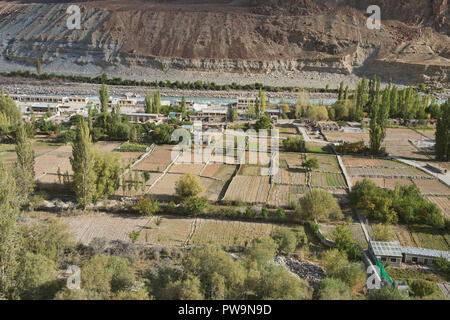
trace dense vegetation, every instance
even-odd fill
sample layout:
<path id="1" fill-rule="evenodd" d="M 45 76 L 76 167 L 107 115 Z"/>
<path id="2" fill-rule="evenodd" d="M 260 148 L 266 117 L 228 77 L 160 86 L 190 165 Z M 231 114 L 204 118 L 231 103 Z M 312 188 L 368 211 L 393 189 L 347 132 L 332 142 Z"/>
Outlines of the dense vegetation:
<path id="1" fill-rule="evenodd" d="M 356 183 L 349 196 L 350 203 L 357 208 L 360 213 L 373 220 L 390 223 L 402 222 L 408 224 L 424 224 L 439 228 L 444 227 L 445 223 L 444 219 L 440 210 L 435 204 L 428 201 L 421 196 L 419 190 L 416 185 L 404 186 L 397 185 L 394 190 L 390 190 L 378 187 L 369 180 L 365 179 Z"/>

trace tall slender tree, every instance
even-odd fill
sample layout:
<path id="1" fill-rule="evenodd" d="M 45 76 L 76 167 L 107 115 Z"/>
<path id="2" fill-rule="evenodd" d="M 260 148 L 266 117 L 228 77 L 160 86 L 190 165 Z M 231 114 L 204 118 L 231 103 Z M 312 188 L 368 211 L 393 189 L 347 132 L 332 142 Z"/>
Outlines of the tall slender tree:
<path id="1" fill-rule="evenodd" d="M 438 118 L 437 121 L 435 137 L 436 141 L 435 149 L 436 153 L 436 159 L 444 161 L 450 161 L 450 98 L 441 107 L 441 113 Z"/>
<path id="2" fill-rule="evenodd" d="M 76 137 L 72 144 L 72 155 L 70 159 L 73 172 L 73 187 L 77 201 L 84 209 L 92 202 L 95 192 L 95 185 L 96 175 L 94 169 L 94 154 L 89 129 L 83 118 L 77 125 L 76 132 Z"/>
<path id="3" fill-rule="evenodd" d="M 28 137 L 25 127 L 21 125 L 17 128 L 16 139 L 17 168 L 18 176 L 19 174 L 18 185 L 20 192 L 21 196 L 25 199 L 33 192 L 35 185 L 35 175 L 34 170 L 35 156 L 31 141 Z"/>
<path id="4" fill-rule="evenodd" d="M 153 113 L 159 114 L 160 113 L 161 105 L 161 94 L 160 90 L 159 90 L 155 92 L 153 99 Z"/>
<path id="5" fill-rule="evenodd" d="M 181 108 L 182 118 L 185 119 L 187 114 L 186 103 L 186 98 L 183 96 L 182 95 Z"/>
<path id="6" fill-rule="evenodd" d="M 106 130 L 107 125 L 108 105 L 110 96 L 109 95 L 108 89 L 105 83 L 103 83 L 101 88 L 99 92 L 100 99 L 101 111 L 103 115 L 104 123 L 104 127 Z"/>
<path id="7" fill-rule="evenodd" d="M 41 62 L 39 58 L 38 57 L 35 61 L 36 69 L 37 74 L 40 75 L 42 72 Z"/>
<path id="8" fill-rule="evenodd" d="M 149 113 L 153 113 L 153 102 L 152 97 L 149 92 L 148 94 L 147 92 L 145 99 L 145 112 L 151 114 Z"/>

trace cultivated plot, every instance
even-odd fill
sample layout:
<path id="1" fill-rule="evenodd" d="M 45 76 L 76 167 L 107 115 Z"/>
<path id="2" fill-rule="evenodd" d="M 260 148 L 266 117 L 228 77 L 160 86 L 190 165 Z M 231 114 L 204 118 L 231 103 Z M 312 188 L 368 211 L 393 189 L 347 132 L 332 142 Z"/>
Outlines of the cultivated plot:
<path id="1" fill-rule="evenodd" d="M 344 176 L 342 174 L 338 173 L 333 173 L 311 172 L 311 180 L 310 182 L 311 186 L 328 187 L 347 187 Z"/>
<path id="2" fill-rule="evenodd" d="M 164 216 L 159 221 L 156 217 L 148 222 L 139 234 L 138 242 L 150 243 L 155 244 L 160 244 L 166 246 L 184 246 L 194 229 L 195 219 L 191 218 L 183 218 Z"/>
<path id="3" fill-rule="evenodd" d="M 271 224 L 265 223 L 259 223 L 235 221 L 217 220 L 201 219 L 197 219 L 195 231 L 191 239 L 190 243 L 195 244 L 204 244 L 211 243 L 226 246 L 231 246 L 235 245 L 242 246 L 249 245 L 254 239 L 259 238 L 269 237 L 273 229 L 278 227 Z"/>
<path id="4" fill-rule="evenodd" d="M 107 240 L 119 240 L 131 243 L 129 233 L 133 231 L 138 231 L 146 226 L 152 218 L 147 217 L 127 215 L 107 214 L 98 213 L 100 214 L 83 215 L 81 216 L 59 218 L 64 223 L 69 225 L 77 240 L 85 244 L 89 244 L 94 238 L 104 238 Z"/>
<path id="5" fill-rule="evenodd" d="M 248 203 L 265 203 L 270 189 L 269 178 L 268 176 L 242 176 L 238 175 L 233 178 L 226 192 L 224 199 L 227 200 L 241 200 Z"/>
<path id="6" fill-rule="evenodd" d="M 164 171 L 168 165 L 172 162 L 172 152 L 173 146 L 157 146 L 153 153 L 137 164 L 134 169 L 138 170 L 151 171 Z"/>
<path id="7" fill-rule="evenodd" d="M 431 195 L 450 195 L 450 188 L 449 188 L 438 180 L 436 179 L 413 179 L 413 182 L 417 185 L 419 189 L 422 194 Z"/>
<path id="8" fill-rule="evenodd" d="M 306 157 L 307 160 L 314 158 L 318 160 L 319 167 L 320 168 L 315 171 L 325 172 L 329 172 L 340 173 L 341 171 L 338 163 L 336 157 L 332 155 L 312 154 L 307 154 Z"/>
<path id="9" fill-rule="evenodd" d="M 425 198 L 427 199 L 427 200 L 436 204 L 440 209 L 443 215 L 448 219 L 450 219 L 450 199 L 447 197 L 435 197 L 429 196 Z"/>
<path id="10" fill-rule="evenodd" d="M 285 169 L 279 168 L 277 172 L 273 177 L 273 182 L 278 184 L 297 185 L 305 185 L 306 183 L 306 173 L 297 169 Z"/>
<path id="11" fill-rule="evenodd" d="M 383 146 L 389 154 L 405 158 L 428 160 L 432 155 L 429 151 L 419 150 L 413 145 L 414 141 L 422 140 L 423 136 L 413 130 L 406 128 L 387 128 L 386 134 L 386 138 L 384 139 Z"/>

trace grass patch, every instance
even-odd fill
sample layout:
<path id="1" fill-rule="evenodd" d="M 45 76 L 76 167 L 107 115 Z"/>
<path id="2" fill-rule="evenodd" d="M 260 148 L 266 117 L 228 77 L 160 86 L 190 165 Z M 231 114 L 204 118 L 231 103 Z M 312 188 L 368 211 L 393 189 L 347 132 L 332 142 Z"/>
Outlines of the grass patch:
<path id="1" fill-rule="evenodd" d="M 420 243 L 418 243 L 419 246 L 425 248 L 439 250 L 448 251 L 450 248 L 445 238 L 449 235 L 443 230 L 437 230 L 434 228 L 427 226 L 421 226 L 415 225 L 409 227 L 409 230 L 413 236 L 416 236 Z"/>
<path id="2" fill-rule="evenodd" d="M 328 151 L 323 148 L 317 147 L 311 147 L 307 148 L 308 153 L 309 152 L 316 153 L 329 153 Z"/>

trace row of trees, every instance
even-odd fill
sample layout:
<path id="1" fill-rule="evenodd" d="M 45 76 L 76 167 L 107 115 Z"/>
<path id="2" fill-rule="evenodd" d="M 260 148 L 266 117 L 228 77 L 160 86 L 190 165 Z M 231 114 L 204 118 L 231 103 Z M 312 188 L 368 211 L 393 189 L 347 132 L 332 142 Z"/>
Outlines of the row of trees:
<path id="1" fill-rule="evenodd" d="M 145 101 L 145 112 L 148 113 L 155 114 L 159 114 L 161 110 L 161 94 L 159 90 L 153 94 L 153 96 L 149 93 L 146 94 Z"/>
<path id="2" fill-rule="evenodd" d="M 203 90 L 217 90 L 221 91 L 238 90 L 245 90 L 245 91 L 262 89 L 268 92 L 294 92 L 306 89 L 310 92 L 337 92 L 337 89 L 331 89 L 328 84 L 325 88 L 304 88 L 285 86 L 270 86 L 260 83 L 244 84 L 233 83 L 221 85 L 214 82 L 208 82 L 200 80 L 197 80 L 193 82 L 185 81 L 187 82 L 173 81 L 168 80 L 164 81 L 143 81 L 127 79 L 123 79 L 119 77 L 113 78 L 109 78 L 104 74 L 94 77 L 75 75 L 67 75 L 51 73 L 33 73 L 29 71 L 12 71 L 10 72 L 1 72 L 0 75 L 10 77 L 19 77 L 32 78 L 42 80 L 53 80 L 60 79 L 66 81 L 85 83 L 101 84 L 114 85 L 152 87 L 176 89 Z"/>

